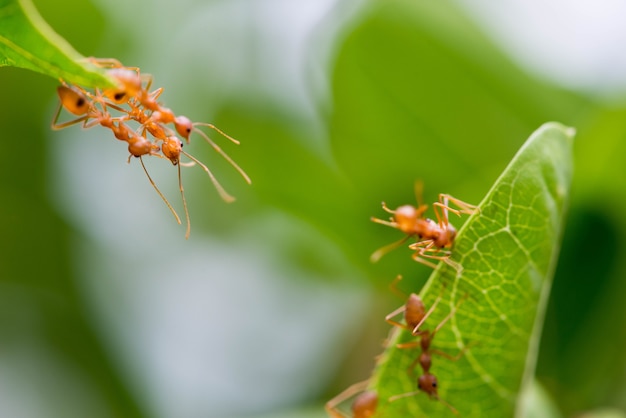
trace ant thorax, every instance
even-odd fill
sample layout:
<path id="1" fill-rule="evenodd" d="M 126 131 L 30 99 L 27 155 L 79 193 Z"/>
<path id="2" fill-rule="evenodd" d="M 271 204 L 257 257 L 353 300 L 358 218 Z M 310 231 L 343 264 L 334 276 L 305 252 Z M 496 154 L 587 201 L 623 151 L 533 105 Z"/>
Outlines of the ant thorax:
<path id="1" fill-rule="evenodd" d="M 397 225 L 398 229 L 404 233 L 409 235 L 413 235 L 418 234 L 416 223 L 419 218 L 418 212 L 416 208 L 410 205 L 404 205 L 397 208 L 394 212 L 394 221 Z"/>

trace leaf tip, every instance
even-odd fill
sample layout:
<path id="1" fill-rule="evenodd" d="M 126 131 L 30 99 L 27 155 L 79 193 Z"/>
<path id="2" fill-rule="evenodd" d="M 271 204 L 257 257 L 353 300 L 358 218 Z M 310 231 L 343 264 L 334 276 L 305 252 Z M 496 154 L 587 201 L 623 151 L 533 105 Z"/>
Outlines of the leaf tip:
<path id="1" fill-rule="evenodd" d="M 569 137 L 573 139 L 576 134 L 576 129 L 572 127 L 566 127 L 565 132 Z"/>
<path id="2" fill-rule="evenodd" d="M 557 129 L 564 133 L 568 138 L 568 139 L 572 140 L 576 134 L 576 128 L 568 126 L 556 121 L 551 121 L 553 122 L 548 122 L 543 124 L 538 130 L 539 131 L 550 129 L 550 128 Z"/>

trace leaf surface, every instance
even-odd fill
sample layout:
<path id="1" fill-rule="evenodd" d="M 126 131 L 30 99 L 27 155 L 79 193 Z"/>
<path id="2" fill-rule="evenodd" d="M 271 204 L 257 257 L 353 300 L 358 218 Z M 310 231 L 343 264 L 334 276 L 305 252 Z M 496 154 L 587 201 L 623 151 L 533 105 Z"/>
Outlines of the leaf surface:
<path id="1" fill-rule="evenodd" d="M 61 78 L 70 83 L 88 87 L 103 87 L 112 86 L 113 82 L 107 77 L 101 69 L 91 64 L 64 39 L 55 32 L 43 19 L 34 7 L 30 0 L 0 0 L 0 66 L 10 66 L 28 69 L 44 74 L 57 79 Z"/>

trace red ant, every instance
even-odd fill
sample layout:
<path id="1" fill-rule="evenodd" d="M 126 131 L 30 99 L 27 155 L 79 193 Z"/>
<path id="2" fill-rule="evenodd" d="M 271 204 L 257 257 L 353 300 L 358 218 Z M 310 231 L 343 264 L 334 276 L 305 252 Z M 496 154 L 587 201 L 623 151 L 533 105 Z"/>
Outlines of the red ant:
<path id="1" fill-rule="evenodd" d="M 109 69 L 107 73 L 119 82 L 120 88 L 103 90 L 105 95 L 116 103 L 127 103 L 133 108 L 137 108 L 137 104 L 152 112 L 149 117 L 143 112 L 129 112 L 129 116 L 145 126 L 157 139 L 165 139 L 152 131 L 156 125 L 173 123 L 177 133 L 189 143 L 191 133 L 195 132 L 202 136 L 212 148 L 237 170 L 247 183 L 251 185 L 251 180 L 244 170 L 235 163 L 207 134 L 195 126 L 206 126 L 216 131 L 229 140 L 238 145 L 238 141 L 225 133 L 212 124 L 200 122 L 193 123 L 186 116 L 176 116 L 171 109 L 161 106 L 157 100 L 164 88 L 160 88 L 152 92 L 148 92 L 152 83 L 152 76 L 147 74 L 139 75 L 139 68 L 125 68 L 118 60 L 100 60 L 92 58 L 92 62 Z M 233 197 L 223 193 L 223 188 L 219 186 L 213 176 L 209 174 L 220 194 L 225 201 L 233 201 Z M 147 79 L 146 86 L 142 87 L 143 79 Z"/>
<path id="2" fill-rule="evenodd" d="M 421 182 L 416 182 L 415 190 L 418 206 L 406 205 L 401 206 L 394 210 L 389 209 L 383 201 L 382 206 L 383 210 L 393 215 L 388 221 L 372 217 L 371 221 L 398 229 L 407 235 L 403 239 L 383 247 L 374 252 L 370 257 L 372 262 L 376 262 L 385 254 L 401 245 L 413 236 L 419 240 L 408 247 L 416 252 L 411 256 L 414 260 L 433 268 L 437 266 L 426 259 L 441 260 L 461 272 L 461 266 L 450 259 L 451 255 L 450 249 L 456 236 L 456 230 L 448 221 L 448 210 L 459 216 L 461 213 L 468 214 L 474 214 L 478 209 L 477 207 L 466 203 L 446 194 L 440 194 L 438 202 L 432 203 L 437 221 L 422 217 L 429 206 L 422 203 L 422 192 L 423 186 Z M 449 202 L 454 203 L 459 209 L 454 209 L 449 206 Z"/>
<path id="3" fill-rule="evenodd" d="M 369 418 L 374 416 L 378 403 L 378 396 L 376 392 L 372 390 L 366 390 L 369 381 L 366 380 L 352 385 L 335 397 L 326 403 L 325 408 L 330 417 L 335 418 L 346 418 L 349 416 L 338 409 L 339 405 L 349 399 L 358 394 L 355 398 L 351 406 L 352 418 Z"/>
<path id="4" fill-rule="evenodd" d="M 422 353 L 410 364 L 409 369 L 410 373 L 412 374 L 416 364 L 419 363 L 424 373 L 418 377 L 417 382 L 418 390 L 411 392 L 390 397 L 388 401 L 392 402 L 402 398 L 417 395 L 420 391 L 426 393 L 431 398 L 437 400 L 446 406 L 454 413 L 458 415 L 458 411 L 453 407 L 438 396 L 438 384 L 436 376 L 429 372 L 432 364 L 432 355 L 436 354 L 454 361 L 459 359 L 470 346 L 466 346 L 457 356 L 452 356 L 447 353 L 437 350 L 431 349 L 431 344 L 435 336 L 444 325 L 456 312 L 459 306 L 467 296 L 465 296 L 437 326 L 433 331 L 419 329 L 434 310 L 441 298 L 441 293 L 437 298 L 429 310 L 425 312 L 424 304 L 419 296 L 415 294 L 411 294 L 406 304 L 388 315 L 385 319 L 391 324 L 410 331 L 412 335 L 419 338 L 419 342 L 400 343 L 395 346 L 401 349 L 420 347 Z M 400 323 L 390 320 L 395 316 L 404 311 L 406 324 Z M 399 276 L 393 284 L 401 278 Z"/>
<path id="5" fill-rule="evenodd" d="M 114 118 L 106 110 L 106 105 L 99 96 L 92 99 L 89 94 L 81 89 L 71 88 L 63 83 L 57 90 L 60 100 L 59 105 L 51 125 L 52 129 L 59 130 L 83 122 L 83 128 L 89 128 L 99 124 L 104 127 L 111 129 L 117 139 L 127 142 L 130 155 L 139 158 L 142 167 L 151 184 L 175 217 L 176 221 L 181 225 L 181 220 L 173 207 L 158 188 L 148 172 L 142 158 L 145 155 L 161 156 L 158 153 L 159 147 L 136 133 L 123 123 L 123 118 Z M 57 123 L 62 108 L 79 117 L 63 123 Z M 103 110 L 99 111 L 93 101 L 98 101 Z M 107 105 L 123 112 L 123 109 L 111 104 Z M 95 120 L 89 122 L 90 118 Z"/>

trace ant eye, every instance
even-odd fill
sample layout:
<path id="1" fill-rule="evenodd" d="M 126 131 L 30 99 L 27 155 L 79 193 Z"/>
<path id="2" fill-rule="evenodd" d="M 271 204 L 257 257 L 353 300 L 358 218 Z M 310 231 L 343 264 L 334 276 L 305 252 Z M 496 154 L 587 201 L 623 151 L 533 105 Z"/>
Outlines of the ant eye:
<path id="1" fill-rule="evenodd" d="M 123 92 L 119 92 L 114 95 L 114 99 L 117 101 L 118 101 L 122 100 L 125 96 L 126 94 Z"/>
<path id="2" fill-rule="evenodd" d="M 84 98 L 80 97 L 79 97 L 76 102 L 76 107 L 81 107 L 86 103 Z"/>

